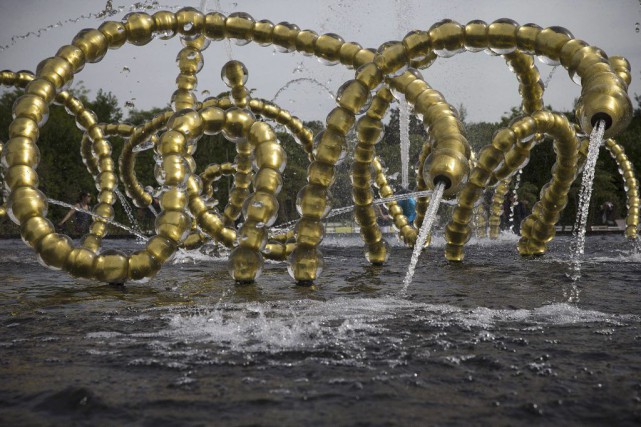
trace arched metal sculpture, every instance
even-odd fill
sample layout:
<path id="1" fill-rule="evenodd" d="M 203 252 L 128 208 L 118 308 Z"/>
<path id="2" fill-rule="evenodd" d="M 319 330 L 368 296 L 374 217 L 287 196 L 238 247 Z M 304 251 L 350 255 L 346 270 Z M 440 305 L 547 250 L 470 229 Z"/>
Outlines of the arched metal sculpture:
<path id="1" fill-rule="evenodd" d="M 131 13 L 120 22 L 106 21 L 97 29 L 85 29 L 52 57 L 41 62 L 35 74 L 0 72 L 0 83 L 25 88 L 25 94 L 15 102 L 7 144 L 1 146 L 5 180 L 8 189 L 7 212 L 20 229 L 24 240 L 48 266 L 81 277 L 116 283 L 152 277 L 180 246 L 195 247 L 210 239 L 233 249 L 229 258 L 231 276 L 238 282 L 253 282 L 260 274 L 264 258 L 288 260 L 290 275 L 300 284 L 313 284 L 323 269 L 323 257 L 318 248 L 324 236 L 323 220 L 331 209 L 330 190 L 337 164 L 345 158 L 347 133 L 355 128 L 357 139 L 351 173 L 356 220 L 360 226 L 368 260 L 375 264 L 385 263 L 389 249 L 375 220 L 373 184 L 382 198 L 394 195 L 374 149 L 384 133 L 382 121 L 395 92 L 406 98 L 429 133 L 419 157 L 417 190 L 424 190 L 444 183 L 446 197 L 458 199 L 445 233 L 447 260 L 462 261 L 464 244 L 469 240 L 475 204 L 485 189 L 505 181 L 528 161 L 530 151 L 544 134 L 553 137 L 557 161 L 532 215 L 524 221 L 518 249 L 521 254 L 542 254 L 554 233 L 554 226 L 567 198 L 567 192 L 580 170 L 580 141 L 568 119 L 544 109 L 542 84 L 532 57 L 563 65 L 583 89 L 575 112 L 582 132 L 589 134 L 598 121 L 605 121 L 607 138 L 621 132 L 631 120 L 632 107 L 626 91 L 630 80 L 629 63 L 573 37 L 567 30 L 557 27 L 545 28 L 504 19 L 493 22 L 473 21 L 464 26 L 448 19 L 435 24 L 429 30 L 409 32 L 402 41 L 387 42 L 374 51 L 329 33 L 321 35 L 286 22 L 256 21 L 242 12 L 227 16 L 186 8 L 177 12 Z M 247 71 L 241 63 L 232 60 L 223 67 L 222 77 L 230 90 L 229 98 L 211 98 L 199 102 L 194 91 L 203 61 L 203 52 L 211 40 L 233 39 L 242 44 L 274 45 L 280 51 L 313 55 L 325 62 L 355 69 L 354 79 L 345 82 L 336 93 L 337 106 L 327 116 L 325 129 L 315 136 L 297 118 L 272 103 L 251 98 L 246 87 Z M 177 58 L 179 70 L 171 110 L 136 128 L 123 124 L 100 125 L 97 117 L 63 89 L 86 64 L 99 62 L 109 51 L 130 43 L 141 47 L 157 38 L 166 39 L 180 34 L 184 45 Z M 503 56 L 519 80 L 524 115 L 494 136 L 475 161 L 455 109 L 417 71 L 428 66 L 438 57 L 484 50 Z M 89 172 L 94 176 L 99 193 L 90 230 L 77 246 L 67 236 L 57 233 L 47 217 L 47 198 L 38 188 L 38 135 L 53 102 L 64 105 L 85 133 L 79 147 Z M 155 235 L 147 241 L 145 248 L 128 255 L 117 251 L 100 251 L 113 211 L 119 180 L 137 206 L 148 206 L 153 200 L 137 181 L 135 169 L 136 152 L 144 145 L 153 145 L 157 161 L 155 176 L 162 191 Z M 306 151 L 310 160 L 306 185 L 298 193 L 297 207 L 301 216 L 294 233 L 268 234 L 276 219 L 286 155 L 269 123 L 255 119 L 258 115 L 286 126 Z M 237 154 L 233 164 L 196 165 L 192 156 L 200 136 L 220 133 L 236 144 Z M 622 170 L 628 189 L 627 237 L 636 237 L 639 208 L 637 180 L 619 145 L 607 142 Z M 415 223 L 410 224 L 395 201 L 387 204 L 400 238 L 413 246 L 429 201 L 421 198 Z M 210 203 L 212 181 L 222 174 L 234 174 L 234 186 L 222 214 Z M 104 136 L 115 133 L 127 138 L 116 169 L 111 146 Z M 238 230 L 233 224 L 242 214 L 244 221 Z"/>

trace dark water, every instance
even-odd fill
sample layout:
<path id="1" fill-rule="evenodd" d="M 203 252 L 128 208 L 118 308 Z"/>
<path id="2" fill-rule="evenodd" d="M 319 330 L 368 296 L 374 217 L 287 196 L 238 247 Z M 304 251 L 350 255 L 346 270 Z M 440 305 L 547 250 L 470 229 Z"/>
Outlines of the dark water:
<path id="1" fill-rule="evenodd" d="M 641 421 L 641 256 L 632 254 L 621 236 L 590 236 L 579 282 L 569 282 L 568 239 L 555 240 L 548 255 L 538 259 L 521 259 L 515 252 L 515 238 L 469 245 L 465 262 L 457 266 L 445 263 L 438 240 L 422 257 L 407 296 L 399 295 L 411 250 L 396 248 L 384 269 L 368 266 L 359 247 L 344 246 L 357 241 L 330 238 L 326 242 L 326 270 L 316 290 L 294 287 L 283 264 L 269 264 L 256 286 L 235 287 L 229 278 L 224 261 L 181 255 L 150 282 L 121 288 L 76 280 L 41 267 L 21 241 L 0 241 L 0 425 L 479 425 L 639 425 Z M 107 242 L 107 247 L 136 248 L 134 242 Z"/>

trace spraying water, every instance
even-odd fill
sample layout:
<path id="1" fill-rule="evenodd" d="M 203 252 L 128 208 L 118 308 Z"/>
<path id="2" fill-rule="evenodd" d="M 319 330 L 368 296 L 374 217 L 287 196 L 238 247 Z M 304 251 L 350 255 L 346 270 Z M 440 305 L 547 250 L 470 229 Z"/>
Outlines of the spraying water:
<path id="1" fill-rule="evenodd" d="M 599 153 L 599 149 L 603 142 L 603 137 L 605 129 L 605 121 L 599 121 L 597 125 L 593 130 L 590 136 L 590 141 L 586 163 L 583 171 L 579 202 L 571 247 L 572 272 L 570 277 L 574 281 L 578 280 L 581 276 L 580 267 L 580 257 L 584 254 L 585 238 L 589 208 L 597 158 Z"/>
<path id="2" fill-rule="evenodd" d="M 401 98 L 400 102 L 399 119 L 400 155 L 401 159 L 401 185 L 403 189 L 407 189 L 409 185 L 409 151 L 410 147 L 409 130 L 409 122 L 410 118 L 408 102 L 403 98 Z"/>
<path id="3" fill-rule="evenodd" d="M 29 39 L 34 37 L 39 38 L 43 36 L 48 32 L 55 29 L 60 28 L 68 24 L 73 24 L 87 20 L 102 20 L 106 18 L 111 18 L 119 14 L 141 10 L 149 12 L 155 10 L 177 10 L 182 6 L 162 5 L 156 0 L 147 0 L 136 2 L 128 6 L 113 6 L 113 0 L 107 0 L 104 8 L 97 12 L 91 12 L 72 18 L 65 19 L 34 30 L 29 31 L 25 34 L 12 36 L 10 40 L 0 45 L 0 52 L 9 49 L 17 43 L 23 40 Z"/>
<path id="4" fill-rule="evenodd" d="M 140 227 L 133 214 L 132 208 L 129 204 L 125 197 L 120 190 L 116 188 L 114 191 L 118 198 L 124 210 L 133 229 L 138 230 L 138 233 L 141 234 Z"/>
<path id="5" fill-rule="evenodd" d="M 513 234 L 515 231 L 514 227 L 515 225 L 515 211 L 517 206 L 519 202 L 518 197 L 518 190 L 520 186 L 521 177 L 522 173 L 522 168 L 516 174 L 515 179 L 515 183 L 513 191 L 513 200 L 510 206 L 510 211 L 509 218 L 508 222 L 510 230 Z"/>
<path id="6" fill-rule="evenodd" d="M 75 210 L 75 211 L 87 214 L 95 218 L 100 218 L 104 220 L 106 219 L 92 212 L 64 202 L 49 198 L 48 201 L 51 204 L 60 206 Z M 112 220 L 105 220 L 110 224 L 127 231 L 138 238 L 140 242 L 145 242 L 149 238 L 138 231 L 131 228 L 125 225 Z"/>
<path id="7" fill-rule="evenodd" d="M 431 230 L 446 185 L 442 182 L 439 182 L 434 189 L 430 203 L 423 222 L 420 229 L 413 251 L 408 270 L 404 279 L 401 294 L 406 294 L 407 289 L 411 283 L 414 275 L 416 265 L 424 245 Z"/>
<path id="8" fill-rule="evenodd" d="M 545 89 L 548 87 L 555 72 L 558 67 L 559 66 L 554 66 L 550 71 L 546 79 L 543 84 L 543 85 Z"/>
<path id="9" fill-rule="evenodd" d="M 303 77 L 305 78 L 299 78 L 291 80 L 288 82 L 278 90 L 270 102 L 276 102 L 279 96 L 293 85 L 302 83 L 307 82 L 317 86 L 326 92 L 332 100 L 335 100 L 335 95 L 329 87 L 321 82 L 313 78 Z"/>

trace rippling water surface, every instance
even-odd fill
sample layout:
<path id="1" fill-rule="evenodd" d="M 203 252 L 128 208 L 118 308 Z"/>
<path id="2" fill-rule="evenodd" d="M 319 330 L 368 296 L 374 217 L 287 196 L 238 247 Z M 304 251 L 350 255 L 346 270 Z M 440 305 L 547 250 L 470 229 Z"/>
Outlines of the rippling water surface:
<path id="1" fill-rule="evenodd" d="M 385 268 L 369 266 L 356 239 L 329 236 L 325 241 L 326 269 L 316 289 L 297 288 L 288 277 L 285 264 L 269 263 L 256 286 L 234 286 L 227 273 L 225 261 L 196 254 L 181 254 L 148 283 L 117 287 L 76 280 L 38 265 L 32 252 L 21 241 L 0 241 L 0 425 L 8 425 L 346 425 L 507 424 L 637 424 L 641 422 L 641 256 L 632 253 L 621 236 L 589 236 L 578 282 L 570 282 L 569 240 L 554 241 L 549 254 L 539 259 L 522 259 L 515 253 L 516 237 L 504 237 L 498 241 L 470 242 L 463 264 L 447 264 L 438 238 L 418 262 L 416 275 L 405 296 L 400 293 L 411 251 L 396 246 Z M 108 247 L 136 249 L 136 242 L 110 241 Z"/>

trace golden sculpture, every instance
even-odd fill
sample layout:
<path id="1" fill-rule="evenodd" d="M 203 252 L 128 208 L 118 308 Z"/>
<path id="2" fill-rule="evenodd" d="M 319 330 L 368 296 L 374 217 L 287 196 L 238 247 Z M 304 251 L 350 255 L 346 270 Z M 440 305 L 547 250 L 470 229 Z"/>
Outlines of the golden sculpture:
<path id="1" fill-rule="evenodd" d="M 607 138 L 621 132 L 631 120 L 632 108 L 627 92 L 630 76 L 629 62 L 619 57 L 611 57 L 557 27 L 543 29 L 533 24 L 521 26 L 506 18 L 494 22 L 472 21 L 464 26 L 448 19 L 435 24 L 428 31 L 412 31 L 401 41 L 385 42 L 375 52 L 333 34 L 320 35 L 285 22 L 256 21 L 245 13 L 205 13 L 186 7 L 177 12 L 131 13 L 120 22 L 105 22 L 97 29 L 84 30 L 52 57 L 41 62 L 35 74 L 1 72 L 0 83 L 25 88 L 25 94 L 15 104 L 7 143 L 0 146 L 8 195 L 6 211 L 20 228 L 23 239 L 50 268 L 62 269 L 75 276 L 116 283 L 152 277 L 179 247 L 194 248 L 211 239 L 232 249 L 228 264 L 232 278 L 239 283 L 253 282 L 260 275 L 264 258 L 288 261 L 288 270 L 298 284 L 311 285 L 322 272 L 324 259 L 318 248 L 325 233 L 323 222 L 331 209 L 331 189 L 336 166 L 345 158 L 347 133 L 355 128 L 357 140 L 351 171 L 356 220 L 360 226 L 368 260 L 375 265 L 385 263 L 389 249 L 375 220 L 373 183 L 381 198 L 394 195 L 375 151 L 383 131 L 382 121 L 395 92 L 405 97 L 429 132 L 419 157 L 417 184 L 419 192 L 444 183 L 446 197 L 458 199 L 451 222 L 446 226 L 447 260 L 462 261 L 464 244 L 469 240 L 476 205 L 484 190 L 497 185 L 494 198 L 502 200 L 511 176 L 527 162 L 530 151 L 544 135 L 552 136 L 557 157 L 550 183 L 544 187 L 531 215 L 523 223 L 518 250 L 522 255 L 543 254 L 554 235 L 554 226 L 566 202 L 568 189 L 580 171 L 582 146 L 574 127 L 564 117 L 543 109 L 543 88 L 532 56 L 563 65 L 582 88 L 576 112 L 581 132 L 588 135 L 599 120 L 605 122 Z M 248 74 L 242 63 L 230 60 L 220 73 L 231 95 L 199 102 L 194 91 L 206 48 L 211 40 L 233 39 L 242 44 L 274 45 L 279 51 L 312 54 L 327 63 L 340 63 L 357 71 L 337 92 L 337 105 L 327 116 L 325 129 L 315 136 L 299 119 L 272 103 L 252 98 L 245 85 Z M 99 125 L 95 114 L 63 89 L 86 64 L 99 62 L 109 51 L 130 43 L 141 47 L 156 38 L 167 39 L 179 34 L 185 45 L 176 58 L 179 71 L 170 110 L 137 127 L 121 124 Z M 497 133 L 475 160 L 456 112 L 440 93 L 428 85 L 417 70 L 429 67 L 438 57 L 446 58 L 460 52 L 483 50 L 502 56 L 519 79 L 523 116 Z M 99 194 L 90 231 L 76 247 L 69 237 L 57 233 L 47 217 L 47 197 L 38 188 L 38 136 L 52 102 L 64 105 L 85 132 L 79 147 L 88 171 L 95 177 Z M 135 178 L 136 149 L 143 144 L 153 144 L 157 158 L 155 177 L 163 190 L 154 234 L 143 249 L 127 255 L 118 251 L 100 251 L 112 216 L 119 181 L 137 206 L 148 206 L 153 200 Z M 307 183 L 298 193 L 297 208 L 301 216 L 294 232 L 270 234 L 269 228 L 276 222 L 286 156 L 271 126 L 256 115 L 286 126 L 303 146 L 310 160 Z M 235 143 L 237 154 L 233 163 L 198 166 L 192 156 L 200 136 L 218 134 Z M 607 146 L 622 170 L 627 187 L 628 203 L 626 237 L 636 238 L 639 208 L 638 183 L 621 147 L 609 139 Z M 423 197 L 418 200 L 415 224 L 410 224 L 395 201 L 387 205 L 401 240 L 413 247 L 430 199 Z M 210 207 L 211 183 L 222 175 L 234 175 L 234 186 L 222 214 Z M 106 135 L 115 134 L 128 138 L 116 165 Z M 499 232 L 495 207 L 489 220 L 491 238 Z M 233 225 L 242 214 L 244 221 L 238 230 Z"/>

